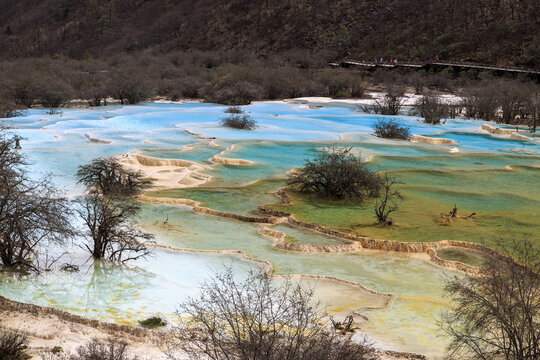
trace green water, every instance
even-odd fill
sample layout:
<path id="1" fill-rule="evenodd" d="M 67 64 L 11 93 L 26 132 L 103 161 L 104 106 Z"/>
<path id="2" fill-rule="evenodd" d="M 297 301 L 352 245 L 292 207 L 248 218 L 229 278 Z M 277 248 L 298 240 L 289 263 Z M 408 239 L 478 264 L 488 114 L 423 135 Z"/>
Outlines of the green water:
<path id="1" fill-rule="evenodd" d="M 217 210 L 242 214 L 251 214 L 260 206 L 268 204 L 276 204 L 280 200 L 273 194 L 287 183 L 283 181 L 260 181 L 250 185 L 238 187 L 212 187 L 208 188 L 204 187 L 194 188 L 162 190 L 150 192 L 146 195 L 153 197 L 182 198 L 187 198 L 201 202 L 202 206 L 209 207 Z"/>
<path id="2" fill-rule="evenodd" d="M 539 240 L 540 214 L 540 168 L 521 166 L 512 166 L 512 170 L 402 170 L 389 172 L 402 183 L 398 187 L 403 196 L 398 211 L 390 215 L 397 225 L 390 227 L 385 227 L 377 224 L 373 209 L 373 200 L 362 205 L 324 200 L 312 195 L 305 195 L 293 191 L 289 193 L 293 204 L 269 206 L 275 209 L 292 213 L 302 220 L 320 224 L 363 235 L 386 239 L 405 241 L 423 241 L 458 240 L 490 244 L 496 236 L 528 237 Z M 441 219 L 441 214 L 446 214 L 452 210 L 455 204 L 458 209 L 459 218 L 447 223 Z M 407 167 L 407 161 L 402 162 Z"/>
<path id="3" fill-rule="evenodd" d="M 285 241 L 295 244 L 322 245 L 341 245 L 349 243 L 342 239 L 330 237 L 316 232 L 310 231 L 283 224 L 271 226 L 271 230 L 275 230 L 286 234 Z"/>
<path id="4" fill-rule="evenodd" d="M 212 104 L 147 104 L 89 109 L 65 109 L 62 115 L 52 116 L 34 108 L 26 117 L 10 119 L 10 124 L 24 137 L 23 150 L 32 163 L 31 174 L 40 179 L 44 173 L 52 173 L 54 182 L 72 196 L 83 193 L 74 176 L 78 167 L 99 156 L 114 156 L 136 150 L 147 156 L 190 160 L 207 165 L 213 179 L 199 188 L 170 189 L 151 192 L 147 196 L 194 199 L 209 208 L 251 216 L 259 205 L 293 213 L 299 219 L 377 238 L 407 241 L 431 241 L 449 239 L 489 243 L 496 236 L 528 237 L 538 239 L 540 226 L 540 142 L 536 139 L 527 143 L 480 133 L 481 121 L 450 120 L 442 126 L 426 125 L 414 117 L 400 116 L 398 120 L 409 125 L 415 134 L 453 138 L 457 143 L 450 145 L 433 145 L 381 139 L 372 136 L 371 124 L 379 117 L 359 113 L 350 105 L 316 107 L 282 103 L 254 103 L 246 108 L 260 124 L 253 132 L 225 129 L 218 125 L 225 107 Z M 435 266 L 423 258 L 384 252 L 338 253 L 305 253 L 281 251 L 273 247 L 274 239 L 261 234 L 259 225 L 192 212 L 191 207 L 143 203 L 139 219 L 140 227 L 155 234 L 157 244 L 196 250 L 241 250 L 253 259 L 269 262 L 277 275 L 323 275 L 353 282 L 374 290 L 396 295 L 387 307 L 385 298 L 348 283 L 326 279 L 302 278 L 295 280 L 315 289 L 316 296 L 338 317 L 357 311 L 370 319 L 360 325 L 361 331 L 369 335 L 379 347 L 421 353 L 433 358 L 442 358 L 447 340 L 438 333 L 437 319 L 440 312 L 449 308 L 442 296 L 445 277 L 457 273 Z M 56 270 L 37 276 L 0 275 L 0 294 L 19 301 L 54 307 L 93 318 L 132 325 L 156 313 L 174 321 L 174 310 L 180 302 L 197 293 L 200 282 L 229 266 L 240 280 L 247 270 L 263 266 L 238 254 L 155 249 L 153 257 L 122 267 L 89 261 L 77 238 L 63 260 L 79 265 L 83 271 L 71 274 Z M 288 171 L 302 166 L 305 160 L 316 156 L 328 145 L 351 148 L 350 152 L 360 156 L 372 170 L 389 173 L 403 183 L 398 187 L 404 199 L 392 217 L 396 225 L 388 228 L 378 225 L 373 214 L 373 200 L 361 205 L 345 202 L 334 202 L 290 191 L 291 205 L 284 205 L 272 194 L 287 183 Z M 342 240 L 282 224 L 268 226 L 286 234 L 286 241 L 297 244 L 326 245 L 344 244 Z M 475 253 L 459 249 L 441 249 L 440 257 L 476 265 L 482 261 Z M 250 160 L 249 165 L 224 165 L 211 160 L 215 157 Z M 454 208 L 458 206 L 458 218 L 449 222 L 440 217 Z M 86 133 L 98 138 L 112 140 L 111 144 L 87 142 Z M 185 130 L 219 139 L 205 140 L 187 134 Z"/>
<path id="5" fill-rule="evenodd" d="M 466 249 L 458 248 L 445 248 L 437 250 L 437 255 L 444 260 L 457 261 L 464 263 L 468 265 L 479 267 L 483 265 L 485 261 L 485 255 L 476 251 Z"/>

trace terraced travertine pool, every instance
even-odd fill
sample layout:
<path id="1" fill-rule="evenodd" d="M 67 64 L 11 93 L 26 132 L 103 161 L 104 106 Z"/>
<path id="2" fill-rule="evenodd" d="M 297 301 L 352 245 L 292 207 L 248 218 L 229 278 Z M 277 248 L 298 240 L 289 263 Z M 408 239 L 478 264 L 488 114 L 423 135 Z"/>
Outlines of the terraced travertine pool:
<path id="1" fill-rule="evenodd" d="M 425 125 L 415 117 L 399 116 L 399 120 L 410 125 L 412 134 L 453 139 L 452 145 L 437 145 L 378 139 L 371 135 L 371 124 L 378 116 L 360 113 L 352 106 L 326 104 L 320 109 L 301 104 L 263 101 L 246 107 L 260 124 L 254 131 L 224 129 L 217 125 L 225 107 L 211 104 L 148 104 L 87 109 L 65 109 L 61 115 L 47 115 L 41 110 L 31 110 L 25 116 L 7 120 L 24 139 L 23 150 L 32 163 L 30 172 L 37 177 L 50 172 L 55 183 L 74 198 L 84 192 L 74 179 L 77 167 L 95 158 L 130 153 L 158 159 L 185 159 L 205 166 L 204 174 L 212 177 L 196 187 L 187 182 L 147 193 L 148 197 L 196 200 L 204 207 L 252 217 L 259 206 L 292 213 L 300 220 L 379 239 L 428 242 L 442 240 L 457 240 L 488 243 L 497 235 L 540 238 L 540 137 L 524 141 L 482 132 L 481 121 L 457 119 L 440 126 Z M 279 250 L 275 245 L 276 240 L 263 234 L 261 229 L 268 228 L 284 234 L 286 243 L 319 246 L 341 246 L 347 241 L 286 224 L 269 225 L 244 222 L 193 211 L 191 206 L 145 202 L 139 220 L 141 227 L 155 234 L 158 247 L 150 258 L 133 262 L 126 267 L 91 262 L 75 240 L 64 260 L 81 266 L 79 273 L 66 273 L 57 270 L 38 275 L 0 274 L 0 294 L 14 300 L 54 307 L 93 318 L 133 325 L 152 314 L 160 314 L 174 322 L 176 305 L 198 292 L 198 284 L 213 273 L 230 266 L 240 278 L 251 268 L 271 266 L 276 275 L 304 275 L 294 279 L 315 288 L 317 296 L 338 318 L 357 311 L 369 319 L 360 323 L 361 332 L 369 335 L 379 347 L 421 353 L 433 358 L 441 358 L 447 340 L 437 332 L 437 314 L 450 306 L 442 296 L 444 276 L 461 276 L 458 272 L 436 266 L 425 256 L 371 250 L 351 253 L 296 252 Z M 372 204 L 359 205 L 343 202 L 330 202 L 289 191 L 290 204 L 282 204 L 274 192 L 286 185 L 288 171 L 301 166 L 306 158 L 316 156 L 323 147 L 332 144 L 351 147 L 373 170 L 391 172 L 399 181 L 404 200 L 394 218 L 396 225 L 389 228 L 377 226 L 372 213 Z M 482 255 L 465 249 L 449 248 L 438 250 L 439 257 L 477 265 L 482 263 Z M 440 214 L 451 210 L 455 204 L 463 216 L 476 212 L 475 216 L 449 224 L 440 222 Z M 57 254 L 61 250 L 51 246 L 47 251 Z M 161 170 L 166 175 L 175 171 Z M 89 137 L 103 142 L 89 141 Z"/>

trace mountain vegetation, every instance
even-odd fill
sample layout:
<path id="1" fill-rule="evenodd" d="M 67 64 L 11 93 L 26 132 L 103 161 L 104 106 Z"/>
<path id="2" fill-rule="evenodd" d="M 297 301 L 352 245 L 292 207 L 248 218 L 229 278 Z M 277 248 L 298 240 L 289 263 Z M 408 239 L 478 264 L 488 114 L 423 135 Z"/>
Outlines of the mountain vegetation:
<path id="1" fill-rule="evenodd" d="M 53 57 L 63 56 L 76 59 L 103 58 L 123 52 L 169 53 L 173 51 L 188 51 L 229 50 L 235 48 L 246 48 L 266 57 L 279 53 L 295 58 L 299 50 L 313 51 L 315 57 L 332 58 L 354 57 L 360 59 L 391 57 L 406 60 L 424 60 L 437 55 L 442 59 L 463 60 L 539 67 L 540 63 L 540 38 L 538 34 L 538 9 L 536 0 L 431 0 L 343 0 L 339 1 L 319 0 L 237 0 L 224 2 L 216 0 L 195 1 L 189 0 L 42 0 L 5 0 L 0 3 L 0 24 L 5 24 L 0 33 L 0 56 L 5 58 L 38 57 L 46 55 Z M 205 60 L 211 65 L 212 57 Z M 300 56 L 297 61 L 301 63 L 304 59 Z"/>

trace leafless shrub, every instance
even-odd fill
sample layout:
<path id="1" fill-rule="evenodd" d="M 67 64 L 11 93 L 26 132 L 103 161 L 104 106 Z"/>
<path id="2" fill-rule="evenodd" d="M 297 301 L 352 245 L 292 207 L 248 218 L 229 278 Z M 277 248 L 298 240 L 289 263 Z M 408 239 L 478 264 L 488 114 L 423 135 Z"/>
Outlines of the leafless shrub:
<path id="1" fill-rule="evenodd" d="M 224 112 L 224 113 L 233 114 L 243 114 L 245 113 L 243 109 L 238 106 L 229 106 Z"/>
<path id="2" fill-rule="evenodd" d="M 540 117 L 540 110 L 539 101 L 540 97 L 538 92 L 536 92 L 533 96 L 531 100 L 527 103 L 528 111 L 530 114 L 530 116 L 527 121 L 528 129 L 529 127 L 529 132 L 534 133 L 536 132 L 538 124 Z"/>
<path id="3" fill-rule="evenodd" d="M 77 91 L 80 98 L 86 100 L 89 106 L 94 107 L 103 105 L 107 105 L 107 97 L 109 96 L 106 85 L 109 80 L 110 74 L 107 72 L 99 72 L 91 71 L 87 74 L 81 74 L 79 78 Z"/>
<path id="4" fill-rule="evenodd" d="M 4 331 L 0 331 L 0 360 L 26 360 L 32 357 L 25 352 L 28 348 L 28 340 L 26 336 L 20 333 Z"/>
<path id="5" fill-rule="evenodd" d="M 379 118 L 376 122 L 372 124 L 372 128 L 374 129 L 374 133 L 377 137 L 384 138 L 399 139 L 406 140 L 410 138 L 410 127 L 403 125 L 394 119 Z"/>
<path id="6" fill-rule="evenodd" d="M 323 312 L 319 305 L 313 302 L 313 291 L 294 284 L 285 279 L 281 285 L 275 285 L 267 274 L 260 272 L 250 272 L 245 281 L 237 281 L 230 269 L 222 274 L 216 274 L 214 278 L 202 284 L 199 297 L 190 299 L 181 305 L 178 314 L 181 320 L 181 325 L 175 329 L 174 338 L 168 344 L 166 353 L 173 358 L 186 353 L 194 359 L 231 360 L 294 360 L 298 359 L 327 360 L 362 360 L 373 359 L 373 352 L 367 343 L 361 344 L 353 343 L 350 339 L 328 329 Z"/>
<path id="7" fill-rule="evenodd" d="M 382 189 L 379 198 L 377 198 L 374 209 L 375 214 L 379 223 L 386 225 L 392 225 L 392 220 L 388 218 L 390 214 L 398 209 L 397 201 L 403 199 L 399 191 L 395 189 L 395 185 L 399 183 L 395 178 L 387 175 L 382 177 Z"/>
<path id="8" fill-rule="evenodd" d="M 126 342 L 121 341 L 109 340 L 108 342 L 104 343 L 95 338 L 85 345 L 78 348 L 76 354 L 70 355 L 68 360 L 137 360 L 139 357 L 129 357 L 127 349 L 128 347 Z"/>
<path id="9" fill-rule="evenodd" d="M 463 98 L 463 105 L 466 112 L 466 116 L 474 118 L 479 118 L 488 121 L 496 121 L 496 113 L 498 106 L 496 96 L 496 88 L 491 85 L 483 85 L 482 87 L 466 89 Z"/>
<path id="10" fill-rule="evenodd" d="M 413 72 L 408 78 L 408 83 L 413 87 L 414 87 L 416 95 L 417 94 L 422 94 L 423 90 L 426 85 L 426 80 L 425 75 L 422 75 L 417 72 Z"/>
<path id="11" fill-rule="evenodd" d="M 522 82 L 514 80 L 501 79 L 497 80 L 486 81 L 477 87 L 469 88 L 464 90 L 464 106 L 468 117 L 479 118 L 489 121 L 495 121 L 499 123 L 518 125 L 527 123 L 527 119 L 533 118 L 530 105 L 533 100 L 536 93 L 536 86 L 531 83 Z"/>
<path id="12" fill-rule="evenodd" d="M 247 105 L 251 103 L 251 101 L 262 98 L 263 90 L 259 85 L 255 84 L 245 81 L 240 81 L 234 84 L 228 85 L 216 91 L 212 97 L 212 99 L 218 103 L 222 104 L 233 105 Z"/>
<path id="13" fill-rule="evenodd" d="M 346 199 L 351 199 L 359 201 L 363 201 L 366 197 L 378 196 L 381 186 L 381 179 L 377 174 L 370 171 L 357 156 L 350 154 L 351 148 L 341 149 L 334 147 L 329 147 L 324 149 L 320 155 L 312 160 L 306 160 L 304 167 L 295 172 L 292 179 L 291 184 L 299 184 L 301 191 L 310 192 L 314 192 L 321 195 L 335 200 Z"/>
<path id="14" fill-rule="evenodd" d="M 367 86 L 367 84 L 361 77 L 357 76 L 353 76 L 350 81 L 350 96 L 353 98 L 361 98 L 364 96 Z"/>
<path id="15" fill-rule="evenodd" d="M 451 339 L 448 349 L 450 356 L 459 359 L 535 359 L 540 358 L 540 250 L 537 242 L 529 240 L 497 240 L 496 245 L 508 258 L 487 256 L 478 275 L 458 276 L 447 281 L 445 292 L 456 305 L 454 309 L 443 314 L 441 323 L 442 329 Z"/>
<path id="16" fill-rule="evenodd" d="M 13 66 L 3 74 L 5 79 L 7 80 L 5 86 L 5 93 L 1 95 L 5 101 L 13 101 L 17 107 L 28 108 L 32 106 L 36 99 L 38 90 L 38 79 L 40 75 L 36 68 L 35 64 L 32 64 L 24 61 L 16 66 Z"/>
<path id="17" fill-rule="evenodd" d="M 257 127 L 256 121 L 251 115 L 247 114 L 239 114 L 233 113 L 226 117 L 221 120 L 221 125 L 225 127 L 247 130 L 251 130 Z"/>
<path id="18" fill-rule="evenodd" d="M 528 116 L 527 111 L 527 104 L 530 100 L 534 91 L 533 86 L 523 82 L 506 80 L 500 80 L 495 82 L 496 90 L 496 99 L 497 103 L 500 107 L 500 111 L 497 115 L 499 122 L 506 124 L 511 124 L 515 123 L 517 117 L 519 120 Z"/>

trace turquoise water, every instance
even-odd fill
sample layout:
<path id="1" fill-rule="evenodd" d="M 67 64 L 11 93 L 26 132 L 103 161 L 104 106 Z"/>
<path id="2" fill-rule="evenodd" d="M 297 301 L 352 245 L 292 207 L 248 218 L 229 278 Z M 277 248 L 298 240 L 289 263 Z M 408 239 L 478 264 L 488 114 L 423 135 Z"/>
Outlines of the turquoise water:
<path id="1" fill-rule="evenodd" d="M 452 139 L 458 143 L 458 148 L 469 151 L 476 149 L 482 149 L 483 151 L 509 153 L 528 153 L 540 155 L 540 144 L 537 140 L 529 141 L 511 139 L 507 136 L 501 135 L 494 135 L 483 133 L 453 132 L 445 132 L 438 135 L 434 135 L 431 137 Z"/>
<path id="2" fill-rule="evenodd" d="M 218 125 L 225 107 L 212 104 L 145 104 L 130 106 L 112 106 L 90 109 L 64 109 L 60 115 L 47 115 L 44 110 L 32 109 L 23 116 L 7 120 L 23 138 L 23 151 L 32 163 L 30 170 L 36 179 L 50 173 L 53 181 L 69 195 L 81 194 L 84 190 L 76 182 L 75 174 L 78 167 L 97 157 L 114 156 L 138 150 L 144 155 L 157 158 L 185 159 L 210 166 L 205 172 L 213 179 L 199 188 L 161 189 L 150 196 L 194 199 L 212 209 L 250 215 L 259 206 L 279 202 L 272 193 L 287 183 L 288 172 L 330 145 L 351 147 L 351 152 L 362 157 L 370 168 L 377 171 L 410 170 L 402 175 L 412 193 L 420 183 L 422 195 L 449 201 L 461 196 L 462 203 L 479 211 L 488 211 L 494 202 L 507 205 L 512 212 L 532 207 L 525 191 L 533 185 L 535 170 L 531 167 L 540 166 L 540 138 L 526 142 L 480 133 L 481 121 L 457 119 L 440 126 L 426 125 L 416 117 L 398 116 L 398 120 L 410 126 L 412 133 L 454 139 L 455 145 L 434 145 L 379 139 L 372 135 L 371 125 L 379 116 L 362 114 L 353 106 L 340 104 L 314 108 L 305 105 L 279 102 L 260 102 L 244 107 L 258 121 L 259 127 L 252 131 L 225 129 Z M 300 274 L 331 276 L 361 284 L 371 289 L 398 295 L 390 306 L 381 308 L 381 300 L 344 283 L 325 280 L 306 280 L 310 285 L 319 284 L 317 296 L 331 306 L 330 310 L 344 315 L 353 311 L 362 312 L 371 319 L 361 328 L 383 347 L 426 354 L 436 358 L 441 357 L 446 340 L 437 335 L 437 313 L 449 306 L 442 298 L 442 277 L 455 273 L 434 266 L 425 260 L 384 253 L 334 254 L 284 252 L 274 248 L 272 239 L 262 235 L 258 225 L 220 218 L 194 212 L 187 206 L 144 204 L 139 220 L 141 227 L 155 234 L 157 244 L 197 250 L 241 250 L 252 258 L 269 262 L 277 274 L 289 275 Z M 68 254 L 69 261 L 81 266 L 81 273 L 71 274 L 54 271 L 38 276 L 15 277 L 3 274 L 0 280 L 0 294 L 16 300 L 54 307 L 99 319 L 131 324 L 152 314 L 159 313 L 171 318 L 178 303 L 195 294 L 201 281 L 215 272 L 230 266 L 240 278 L 249 269 L 261 266 L 238 255 L 157 250 L 148 260 L 139 260 L 124 268 L 100 263 L 95 265 L 75 245 Z M 286 233 L 290 242 L 319 245 L 340 244 L 341 240 L 284 225 L 274 225 L 273 229 Z M 250 160 L 250 165 L 223 165 L 211 160 L 215 157 Z M 480 173 L 489 169 L 491 199 L 486 199 Z M 219 139 L 205 140 L 187 134 L 185 130 Z M 519 182 L 523 188 L 508 194 L 504 189 Z M 463 195 L 460 181 L 467 181 L 469 194 Z M 84 134 L 109 143 L 90 142 Z M 345 302 L 343 293 L 352 298 Z"/>

